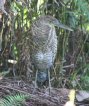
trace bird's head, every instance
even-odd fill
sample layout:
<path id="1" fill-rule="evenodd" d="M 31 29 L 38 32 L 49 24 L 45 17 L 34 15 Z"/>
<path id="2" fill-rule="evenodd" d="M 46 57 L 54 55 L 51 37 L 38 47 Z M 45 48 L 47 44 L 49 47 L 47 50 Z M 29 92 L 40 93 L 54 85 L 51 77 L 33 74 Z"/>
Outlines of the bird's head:
<path id="1" fill-rule="evenodd" d="M 52 26 L 56 26 L 60 28 L 67 29 L 65 30 L 74 31 L 72 29 L 58 21 L 57 19 L 51 16 L 47 15 L 45 16 L 41 16 L 40 18 L 40 22 L 42 19 L 42 23 L 48 24 Z"/>

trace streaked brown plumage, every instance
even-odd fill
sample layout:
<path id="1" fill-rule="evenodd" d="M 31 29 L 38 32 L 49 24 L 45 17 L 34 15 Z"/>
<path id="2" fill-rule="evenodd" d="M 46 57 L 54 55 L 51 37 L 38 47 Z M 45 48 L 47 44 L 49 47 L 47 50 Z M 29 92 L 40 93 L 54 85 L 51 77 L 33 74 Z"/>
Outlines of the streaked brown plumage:
<path id="1" fill-rule="evenodd" d="M 51 67 L 53 66 L 54 62 L 57 52 L 57 34 L 56 36 L 55 26 L 61 27 L 66 29 L 71 30 L 71 29 L 64 25 L 60 23 L 59 22 L 57 19 L 51 16 L 42 16 L 39 18 L 32 24 L 31 29 L 31 52 L 30 56 L 31 54 L 31 59 L 32 63 L 37 71 L 36 80 L 36 82 L 40 83 L 39 82 L 43 83 L 47 78 L 50 80 L 50 75 L 48 74 Z M 50 86 L 50 82 L 49 80 L 49 84 Z"/>

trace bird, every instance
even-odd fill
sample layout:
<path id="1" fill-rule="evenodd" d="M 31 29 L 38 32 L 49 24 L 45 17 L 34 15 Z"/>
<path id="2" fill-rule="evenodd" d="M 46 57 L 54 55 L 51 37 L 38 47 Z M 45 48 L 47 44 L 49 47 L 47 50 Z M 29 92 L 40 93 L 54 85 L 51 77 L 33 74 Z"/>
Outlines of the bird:
<path id="1" fill-rule="evenodd" d="M 30 48 L 30 52 L 31 62 L 34 67 L 36 71 L 35 83 L 35 87 L 42 86 L 43 86 L 43 84 L 47 79 L 48 81 L 49 88 L 51 88 L 50 76 L 50 72 L 52 68 L 53 67 L 57 52 L 57 48 L 58 44 L 56 31 L 55 26 L 66 29 L 72 31 L 72 29 L 68 27 L 65 25 L 64 25 L 60 22 L 54 17 L 49 15 L 43 15 L 45 16 L 41 16 L 34 21 L 31 26 L 31 31 L 30 40 L 31 44 L 30 42 L 31 47 Z"/>

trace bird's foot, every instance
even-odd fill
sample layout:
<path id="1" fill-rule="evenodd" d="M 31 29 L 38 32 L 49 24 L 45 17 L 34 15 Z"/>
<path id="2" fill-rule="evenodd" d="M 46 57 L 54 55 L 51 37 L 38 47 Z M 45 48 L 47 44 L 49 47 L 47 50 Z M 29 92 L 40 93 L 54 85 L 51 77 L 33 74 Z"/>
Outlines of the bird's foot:
<path id="1" fill-rule="evenodd" d="M 51 91 L 52 87 L 47 87 L 49 88 L 46 88 L 45 92 L 50 95 L 51 93 Z"/>
<path id="2" fill-rule="evenodd" d="M 37 87 L 34 87 L 33 89 L 33 93 L 32 91 L 33 95 L 37 90 Z"/>
<path id="3" fill-rule="evenodd" d="M 33 92 L 33 94 L 37 91 L 38 87 L 35 81 L 34 80 L 33 89 L 32 94 Z"/>

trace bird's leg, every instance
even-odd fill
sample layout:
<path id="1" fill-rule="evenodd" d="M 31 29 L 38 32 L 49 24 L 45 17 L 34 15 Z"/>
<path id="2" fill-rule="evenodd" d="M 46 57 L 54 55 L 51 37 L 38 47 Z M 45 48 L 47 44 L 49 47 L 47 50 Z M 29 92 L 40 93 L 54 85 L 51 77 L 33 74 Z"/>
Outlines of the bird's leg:
<path id="1" fill-rule="evenodd" d="M 50 75 L 50 70 L 48 70 L 48 77 L 49 81 L 48 79 L 49 83 L 49 93 L 50 95 L 51 86 Z"/>
<path id="2" fill-rule="evenodd" d="M 37 82 L 38 70 L 36 71 L 35 80 L 35 85 L 34 83 L 35 86 L 33 90 L 33 93 L 35 93 L 36 89 L 37 87 L 38 89 Z"/>
<path id="3" fill-rule="evenodd" d="M 38 70 L 36 72 L 35 83 L 35 89 L 38 88 L 37 83 L 37 82 Z"/>

